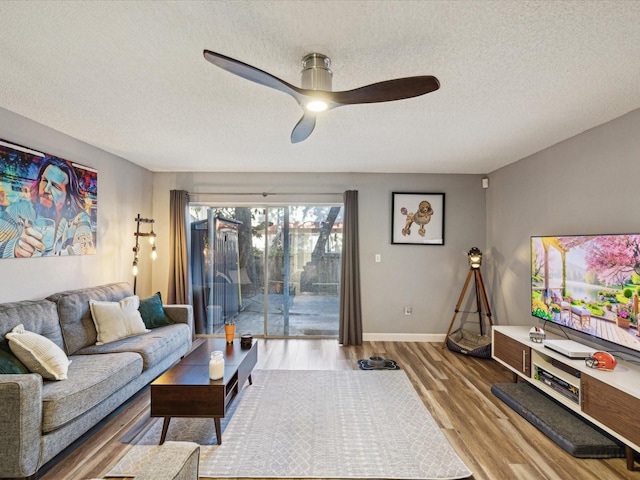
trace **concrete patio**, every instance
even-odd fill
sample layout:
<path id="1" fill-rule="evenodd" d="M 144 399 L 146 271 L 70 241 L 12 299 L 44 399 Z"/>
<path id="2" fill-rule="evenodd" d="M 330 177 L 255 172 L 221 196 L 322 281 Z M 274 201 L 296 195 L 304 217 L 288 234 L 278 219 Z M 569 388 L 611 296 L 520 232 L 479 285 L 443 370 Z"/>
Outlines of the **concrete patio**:
<path id="1" fill-rule="evenodd" d="M 339 295 L 312 295 L 302 294 L 289 297 L 288 333 L 285 320 L 284 295 L 280 294 L 268 294 L 267 329 L 267 336 L 276 337 L 337 337 L 338 333 L 339 309 Z M 264 326 L 265 307 L 263 294 L 243 298 L 242 309 L 235 318 L 237 334 L 251 333 L 255 337 L 264 336 Z M 213 335 L 224 335 L 223 324 L 214 325 Z"/>

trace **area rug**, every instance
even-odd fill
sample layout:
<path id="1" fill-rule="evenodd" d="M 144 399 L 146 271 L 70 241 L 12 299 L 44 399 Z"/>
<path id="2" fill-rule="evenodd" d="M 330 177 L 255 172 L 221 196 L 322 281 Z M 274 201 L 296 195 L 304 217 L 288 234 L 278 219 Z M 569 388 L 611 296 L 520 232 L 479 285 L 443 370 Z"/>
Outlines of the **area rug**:
<path id="1" fill-rule="evenodd" d="M 201 444 L 200 476 L 226 478 L 361 478 L 416 479 L 453 479 L 468 478 L 472 473 L 461 460 L 427 410 L 403 371 L 312 371 L 258 370 L 253 372 L 253 385 L 245 388 L 241 399 L 223 431 L 223 444 L 216 447 L 213 421 L 206 419 L 172 419 L 167 439 L 196 441 Z M 131 441 L 136 444 L 107 476 L 134 476 L 136 472 L 153 453 L 160 435 L 161 421 L 154 419 L 151 426 Z"/>

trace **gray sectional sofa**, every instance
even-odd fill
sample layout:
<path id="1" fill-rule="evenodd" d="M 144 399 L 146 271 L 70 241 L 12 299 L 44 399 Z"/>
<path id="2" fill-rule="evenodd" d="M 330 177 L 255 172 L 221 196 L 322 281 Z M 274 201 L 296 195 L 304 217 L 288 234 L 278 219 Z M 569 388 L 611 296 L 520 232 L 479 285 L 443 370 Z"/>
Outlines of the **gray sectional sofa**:
<path id="1" fill-rule="evenodd" d="M 57 293 L 42 300 L 29 300 L 0 304 L 0 339 L 21 323 L 26 330 L 46 337 L 62 348 L 71 361 L 66 380 L 49 381 L 34 373 L 0 375 L 0 478 L 37 478 L 38 469 L 90 429 L 134 394 L 167 369 L 188 352 L 193 341 L 193 313 L 190 305 L 164 306 L 165 314 L 174 323 L 153 329 L 148 333 L 96 346 L 97 333 L 91 316 L 89 299 L 114 302 L 134 294 L 127 283 L 116 283 L 96 287 Z"/>

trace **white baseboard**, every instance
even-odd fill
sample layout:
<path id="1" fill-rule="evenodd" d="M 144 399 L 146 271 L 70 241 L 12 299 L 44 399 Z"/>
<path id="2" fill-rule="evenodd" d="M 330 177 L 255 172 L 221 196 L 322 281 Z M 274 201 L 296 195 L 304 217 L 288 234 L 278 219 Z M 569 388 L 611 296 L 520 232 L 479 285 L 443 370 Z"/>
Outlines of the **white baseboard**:
<path id="1" fill-rule="evenodd" d="M 442 342 L 446 339 L 446 334 L 419 334 L 397 333 L 363 333 L 363 341 L 379 341 L 402 342 Z"/>
<path id="2" fill-rule="evenodd" d="M 363 333 L 363 341 L 378 341 L 401 342 L 425 342 L 440 343 L 444 342 L 446 335 L 444 334 L 419 334 L 397 333 Z M 223 336 L 219 334 L 197 334 L 195 338 L 223 338 Z M 257 338 L 264 338 L 260 334 Z M 287 338 L 285 337 L 276 337 L 279 338 Z"/>

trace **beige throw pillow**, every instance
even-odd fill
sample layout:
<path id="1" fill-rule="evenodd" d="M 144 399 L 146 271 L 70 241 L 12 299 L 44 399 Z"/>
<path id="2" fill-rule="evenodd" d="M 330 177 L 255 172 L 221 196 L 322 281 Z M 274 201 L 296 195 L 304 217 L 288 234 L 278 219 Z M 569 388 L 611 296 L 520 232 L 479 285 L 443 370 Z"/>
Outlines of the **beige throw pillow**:
<path id="1" fill-rule="evenodd" d="M 25 365 L 30 372 L 39 374 L 44 378 L 50 380 L 62 380 L 67 379 L 67 373 L 70 361 L 62 349 L 51 340 L 38 334 L 24 330 L 24 326 L 21 324 L 5 335 L 9 342 L 9 346 L 14 355 Z"/>
<path id="2" fill-rule="evenodd" d="M 123 299 L 118 302 L 112 302 L 89 300 L 92 317 L 97 331 L 97 340 L 96 345 L 100 345 L 133 336 L 149 332 L 146 328 L 138 309 L 139 305 L 139 296 L 131 296 Z"/>

